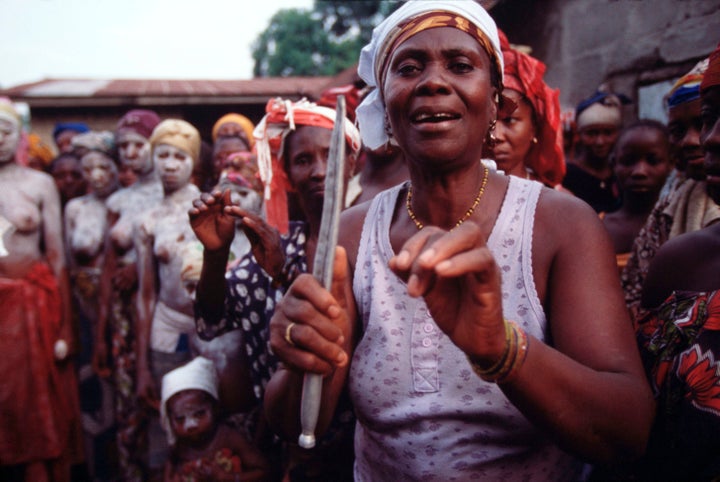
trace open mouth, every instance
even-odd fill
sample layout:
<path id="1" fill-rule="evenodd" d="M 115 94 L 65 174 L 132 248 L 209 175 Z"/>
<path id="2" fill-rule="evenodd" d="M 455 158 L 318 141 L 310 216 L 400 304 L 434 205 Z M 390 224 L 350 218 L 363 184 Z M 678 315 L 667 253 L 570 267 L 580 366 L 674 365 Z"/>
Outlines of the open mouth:
<path id="1" fill-rule="evenodd" d="M 445 112 L 420 112 L 411 116 L 411 122 L 418 124 L 435 124 L 459 119 L 461 117 L 457 114 Z"/>

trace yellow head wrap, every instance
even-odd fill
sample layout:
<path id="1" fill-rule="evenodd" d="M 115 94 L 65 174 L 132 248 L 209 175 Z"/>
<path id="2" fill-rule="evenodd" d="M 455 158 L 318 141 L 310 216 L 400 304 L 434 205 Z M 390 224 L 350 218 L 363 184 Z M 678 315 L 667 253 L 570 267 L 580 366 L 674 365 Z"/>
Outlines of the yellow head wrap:
<path id="1" fill-rule="evenodd" d="M 201 140 L 199 133 L 196 128 L 186 121 L 177 119 L 167 119 L 158 124 L 151 135 L 150 142 L 153 149 L 159 144 L 167 144 L 173 146 L 186 152 L 192 157 L 195 162 L 198 162 L 200 154 Z"/>

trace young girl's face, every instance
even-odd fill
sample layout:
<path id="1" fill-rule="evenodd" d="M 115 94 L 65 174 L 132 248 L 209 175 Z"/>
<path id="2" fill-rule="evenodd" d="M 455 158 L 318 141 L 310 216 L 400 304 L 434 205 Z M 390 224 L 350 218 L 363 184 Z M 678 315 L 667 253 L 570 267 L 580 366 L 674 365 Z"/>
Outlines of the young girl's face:
<path id="1" fill-rule="evenodd" d="M 186 390 L 176 394 L 169 399 L 167 403 L 170 424 L 178 442 L 193 445 L 203 444 L 213 434 L 215 426 L 214 405 L 212 397 L 204 391 L 198 390 Z"/>

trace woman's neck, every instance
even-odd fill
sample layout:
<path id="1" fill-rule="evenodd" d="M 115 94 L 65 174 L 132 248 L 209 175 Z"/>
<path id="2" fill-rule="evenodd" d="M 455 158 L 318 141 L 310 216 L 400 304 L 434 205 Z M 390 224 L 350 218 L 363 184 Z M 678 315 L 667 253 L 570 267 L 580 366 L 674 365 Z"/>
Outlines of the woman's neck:
<path id="1" fill-rule="evenodd" d="M 478 163 L 460 173 L 455 172 L 450 176 L 424 175 L 417 173 L 411 173 L 411 196 L 408 215 L 413 214 L 416 221 L 425 226 L 432 225 L 447 229 L 452 229 L 460 222 L 464 221 L 475 213 L 485 194 L 487 179 L 490 174 L 482 163 Z"/>

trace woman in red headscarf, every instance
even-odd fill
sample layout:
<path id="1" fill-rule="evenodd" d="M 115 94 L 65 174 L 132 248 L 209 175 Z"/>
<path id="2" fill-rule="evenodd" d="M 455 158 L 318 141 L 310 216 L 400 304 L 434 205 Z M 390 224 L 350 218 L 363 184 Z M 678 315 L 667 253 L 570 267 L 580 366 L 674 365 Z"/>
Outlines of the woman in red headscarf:
<path id="1" fill-rule="evenodd" d="M 565 174 L 565 166 L 560 115 L 559 92 L 548 87 L 542 79 L 546 69 L 542 62 L 518 50 L 511 47 L 505 35 L 499 32 L 504 61 L 504 83 L 503 96 L 508 98 L 516 104 L 516 109 L 505 116 L 499 116 L 498 121 L 494 128 L 494 143 L 492 155 L 499 169 L 510 175 L 537 180 L 550 187 L 555 187 L 560 184 Z"/>

